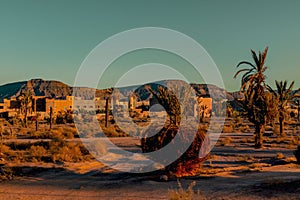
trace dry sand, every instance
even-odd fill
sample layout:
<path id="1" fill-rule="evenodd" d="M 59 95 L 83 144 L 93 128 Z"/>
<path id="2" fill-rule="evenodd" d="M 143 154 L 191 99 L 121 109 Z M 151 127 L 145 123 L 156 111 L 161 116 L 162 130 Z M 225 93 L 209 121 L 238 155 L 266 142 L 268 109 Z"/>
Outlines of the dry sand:
<path id="1" fill-rule="evenodd" d="M 226 146 L 217 145 L 212 152 L 212 159 L 204 164 L 203 168 L 198 176 L 181 178 L 179 180 L 185 188 L 193 181 L 197 181 L 193 191 L 200 191 L 200 195 L 195 195 L 195 199 L 300 199 L 300 166 L 296 164 L 292 154 L 293 150 L 280 147 L 268 147 L 258 150 L 254 149 L 251 144 L 245 144 L 239 141 L 238 137 L 252 137 L 252 134 L 245 135 L 233 133 L 231 134 L 223 134 L 223 138 L 229 135 L 236 140 Z M 16 177 L 10 180 L 0 182 L 0 199 L 72 199 L 168 199 L 168 191 L 171 189 L 178 189 L 177 178 L 169 177 L 169 181 L 164 181 L 160 180 L 160 175 L 150 174 L 130 174 L 113 170 L 96 161 L 86 163 L 43 164 L 22 163 L 23 167 L 19 165 L 25 174 L 24 176 Z M 129 138 L 119 138 L 114 141 L 115 143 L 122 144 L 124 148 L 135 148 L 136 141 L 127 140 Z M 285 158 L 276 158 L 278 152 L 282 153 Z"/>

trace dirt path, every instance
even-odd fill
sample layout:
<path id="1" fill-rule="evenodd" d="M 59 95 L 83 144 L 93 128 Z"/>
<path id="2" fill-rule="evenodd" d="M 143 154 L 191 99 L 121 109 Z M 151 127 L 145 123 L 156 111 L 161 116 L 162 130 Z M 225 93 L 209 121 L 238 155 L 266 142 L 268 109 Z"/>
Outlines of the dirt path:
<path id="1" fill-rule="evenodd" d="M 11 181 L 5 181 L 0 183 L 0 199 L 76 199 L 168 199 L 168 189 L 177 189 L 177 180 L 172 178 L 166 182 L 161 182 L 159 176 L 139 175 L 113 172 L 107 173 L 102 170 L 94 170 L 84 174 L 80 174 L 70 171 L 62 169 L 51 169 L 35 174 L 31 178 L 30 176 L 17 178 Z M 197 181 L 193 191 L 201 191 L 201 196 L 194 197 L 197 199 L 273 199 L 299 199 L 300 189 L 300 167 L 292 164 L 282 166 L 264 167 L 259 170 L 247 171 L 242 171 L 233 173 L 229 172 L 224 172 L 211 176 L 203 176 L 179 179 L 183 186 L 186 187 L 193 181 Z"/>
<path id="2" fill-rule="evenodd" d="M 195 196 L 195 199 L 253 199 L 257 200 L 264 199 L 300 199 L 300 166 L 295 164 L 295 160 L 292 154 L 293 150 L 281 147 L 275 147 L 269 146 L 263 149 L 254 149 L 251 143 L 242 142 L 245 138 L 252 138 L 251 134 L 244 135 L 235 133 L 222 134 L 221 139 L 228 137 L 232 137 L 232 142 L 226 146 L 219 145 L 215 146 L 212 152 L 212 158 L 208 161 L 204 163 L 202 174 L 199 176 L 179 179 L 185 189 L 190 183 L 195 181 L 196 185 L 193 189 L 195 192 L 200 190 L 200 196 Z M 171 189 L 178 189 L 177 179 L 171 178 L 166 182 L 160 180 L 160 175 L 148 175 L 121 173 L 113 170 L 98 162 L 92 162 L 90 163 L 66 163 L 58 165 L 50 164 L 23 163 L 26 176 L 16 177 L 12 180 L 0 182 L 0 200 L 5 199 L 27 199 L 31 200 L 54 199 L 141 199 L 168 199 L 168 191 Z M 134 153 L 140 151 L 136 145 L 137 141 L 126 138 L 114 138 L 113 142 L 125 148 L 132 149 Z M 278 158 L 277 153 L 282 153 L 283 158 Z M 19 163 L 14 166 L 21 167 Z"/>

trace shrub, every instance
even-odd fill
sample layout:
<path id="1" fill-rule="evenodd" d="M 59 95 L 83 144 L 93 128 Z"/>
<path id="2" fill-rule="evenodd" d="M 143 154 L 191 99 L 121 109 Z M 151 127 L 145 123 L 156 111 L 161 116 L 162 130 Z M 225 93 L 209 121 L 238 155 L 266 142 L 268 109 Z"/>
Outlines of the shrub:
<path id="1" fill-rule="evenodd" d="M 41 158 L 47 154 L 47 150 L 42 146 L 31 146 L 29 149 L 29 153 L 31 157 L 32 158 L 38 160 L 36 161 L 41 161 Z"/>
<path id="2" fill-rule="evenodd" d="M 231 125 L 227 126 L 225 126 L 223 127 L 223 131 L 221 132 L 226 133 L 232 133 L 233 131 L 233 126 Z"/>
<path id="3" fill-rule="evenodd" d="M 6 154 L 10 154 L 11 150 L 9 146 L 7 146 L 4 144 L 0 144 L 0 153 Z"/>
<path id="4" fill-rule="evenodd" d="M 300 146 L 299 144 L 297 150 L 294 151 L 294 154 L 297 160 L 297 163 L 300 164 Z"/>
<path id="5" fill-rule="evenodd" d="M 63 127 L 63 135 L 67 138 L 71 139 L 75 137 L 78 137 L 78 133 L 76 128 L 75 127 L 71 127 L 65 126 L 67 127 Z"/>
<path id="6" fill-rule="evenodd" d="M 277 153 L 276 158 L 279 159 L 283 159 L 284 157 L 285 156 L 281 153 Z"/>
<path id="7" fill-rule="evenodd" d="M 76 162 L 84 160 L 84 155 L 82 154 L 80 144 L 78 144 L 70 142 L 66 142 L 64 141 L 60 138 L 54 138 L 50 143 L 50 147 L 49 152 L 51 155 L 51 160 L 54 162 L 58 161 L 65 162 Z"/>
<path id="8" fill-rule="evenodd" d="M 170 200 L 190 200 L 194 199 L 194 192 L 193 188 L 196 184 L 196 182 L 195 181 L 191 182 L 191 183 L 186 190 L 184 190 L 180 182 L 178 181 L 177 180 L 178 184 L 178 189 L 176 190 L 170 190 L 168 191 L 168 195 Z M 200 192 L 198 189 L 197 194 L 197 196 L 199 196 L 197 199 L 199 199 L 200 196 Z"/>
<path id="9" fill-rule="evenodd" d="M 273 134 L 275 135 L 279 135 L 280 133 L 280 129 L 278 125 L 275 125 L 273 128 Z"/>
<path id="10" fill-rule="evenodd" d="M 225 146 L 229 145 L 232 141 L 232 138 L 230 137 L 226 137 L 222 139 L 221 142 L 221 146 Z"/>

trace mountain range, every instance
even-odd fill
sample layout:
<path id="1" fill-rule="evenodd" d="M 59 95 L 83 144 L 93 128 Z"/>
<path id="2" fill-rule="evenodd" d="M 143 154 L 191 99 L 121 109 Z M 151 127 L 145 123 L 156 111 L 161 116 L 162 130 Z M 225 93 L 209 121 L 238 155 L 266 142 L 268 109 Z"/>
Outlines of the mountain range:
<path id="1" fill-rule="evenodd" d="M 23 81 L 11 83 L 0 86 L 0 102 L 5 98 L 9 99 L 10 98 L 19 96 L 22 92 L 26 91 L 30 91 L 33 95 L 38 96 L 43 96 L 55 98 L 61 98 L 72 95 L 73 91 L 80 92 L 80 95 L 87 99 L 91 99 L 92 97 L 91 92 L 95 92 L 95 89 L 91 88 L 77 88 L 74 91 L 72 87 L 62 82 L 53 80 L 32 79 L 28 81 Z M 223 99 L 225 98 L 232 102 L 235 99 L 240 98 L 241 94 L 238 92 L 230 93 L 225 90 L 213 85 L 201 84 L 191 84 L 195 91 L 197 96 L 205 97 L 209 97 L 209 90 L 213 90 L 216 95 L 215 99 L 216 98 Z M 129 94 L 136 87 L 132 86 L 124 87 L 120 88 L 124 96 Z M 97 89 L 95 96 L 98 97 L 102 97 L 107 94 L 108 94 L 109 90 L 107 89 Z M 174 82 L 174 80 L 167 80 L 165 81 L 159 81 L 155 83 L 159 84 L 163 84 L 167 85 L 170 81 Z M 180 84 L 180 81 L 176 82 L 176 83 Z"/>

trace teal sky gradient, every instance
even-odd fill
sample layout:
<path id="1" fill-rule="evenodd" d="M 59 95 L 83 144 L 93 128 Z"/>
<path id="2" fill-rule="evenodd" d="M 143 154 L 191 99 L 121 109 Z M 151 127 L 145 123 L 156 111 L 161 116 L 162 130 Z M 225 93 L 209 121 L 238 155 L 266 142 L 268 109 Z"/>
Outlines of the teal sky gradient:
<path id="1" fill-rule="evenodd" d="M 239 89 L 240 79 L 234 80 L 232 75 L 236 72 L 235 65 L 242 60 L 251 60 L 250 49 L 263 50 L 265 46 L 269 46 L 269 54 L 267 59 L 268 73 L 268 83 L 273 86 L 274 80 L 296 80 L 295 89 L 300 87 L 299 69 L 300 43 L 300 1 L 294 0 L 281 1 L 263 0 L 255 0 L 249 1 L 243 0 L 171 1 L 145 1 L 141 0 L 115 1 L 41 0 L 0 0 L 0 65 L 1 69 L 0 84 L 35 78 L 39 78 L 59 80 L 71 85 L 73 84 L 77 71 L 84 59 L 92 49 L 102 41 L 115 34 L 129 29 L 148 26 L 170 28 L 181 32 L 191 37 L 197 41 L 205 48 L 217 65 L 223 77 L 226 89 L 230 91 Z M 163 60 L 171 56 L 162 56 Z M 130 65 L 130 60 L 126 62 L 126 66 Z M 140 55 L 137 59 L 144 59 Z M 146 62 L 150 61 L 147 57 Z"/>

